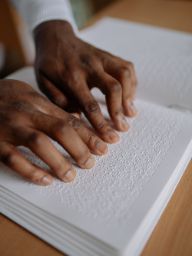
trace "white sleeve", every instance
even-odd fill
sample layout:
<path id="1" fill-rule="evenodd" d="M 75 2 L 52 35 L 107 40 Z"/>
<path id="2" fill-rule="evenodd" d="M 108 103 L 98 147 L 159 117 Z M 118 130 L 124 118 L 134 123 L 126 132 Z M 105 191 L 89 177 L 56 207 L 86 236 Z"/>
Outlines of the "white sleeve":
<path id="1" fill-rule="evenodd" d="M 12 0 L 12 1 L 17 9 L 28 25 L 31 31 L 32 30 L 36 27 L 36 26 L 45 21 L 54 20 L 66 20 L 71 23 L 71 24 L 76 32 L 78 30 L 77 29 L 68 0 Z"/>

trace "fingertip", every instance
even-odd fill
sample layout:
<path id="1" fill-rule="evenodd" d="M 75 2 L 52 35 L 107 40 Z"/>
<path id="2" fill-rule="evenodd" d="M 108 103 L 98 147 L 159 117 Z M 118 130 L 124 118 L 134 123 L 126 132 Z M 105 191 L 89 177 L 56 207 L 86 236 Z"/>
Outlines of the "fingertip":
<path id="1" fill-rule="evenodd" d="M 95 143 L 96 152 L 98 155 L 102 155 L 107 154 L 108 150 L 107 144 L 104 142 L 100 140 L 97 140 Z"/>
<path id="2" fill-rule="evenodd" d="M 129 125 L 124 115 L 121 113 L 122 114 L 117 114 L 119 115 L 115 117 L 114 123 L 117 130 L 121 132 L 124 132 L 128 131 L 129 127 Z"/>
<path id="3" fill-rule="evenodd" d="M 37 172 L 34 175 L 33 173 L 33 177 L 26 177 L 27 179 L 28 180 L 33 183 L 37 185 L 46 186 L 51 185 L 53 181 L 53 177 L 51 175 L 47 174 L 43 175 Z"/>
<path id="4" fill-rule="evenodd" d="M 42 185 L 47 186 L 52 184 L 53 180 L 53 179 L 50 175 L 46 175 L 42 177 L 39 183 Z"/>
<path id="5" fill-rule="evenodd" d="M 62 178 L 62 182 L 63 181 L 67 183 L 70 182 L 74 180 L 76 176 L 76 172 L 74 168 L 71 168 L 65 172 Z"/>
<path id="6" fill-rule="evenodd" d="M 138 112 L 133 102 L 134 101 L 126 100 L 124 105 L 125 107 L 124 106 L 124 111 L 126 116 L 132 117 L 136 116 Z"/>
<path id="7" fill-rule="evenodd" d="M 94 166 L 96 162 L 94 156 L 91 155 L 85 162 L 79 164 L 80 166 L 81 167 L 87 169 L 91 169 L 93 166 L 94 168 Z"/>
<path id="8" fill-rule="evenodd" d="M 111 129 L 112 130 L 108 131 L 104 134 L 103 135 L 104 142 L 105 140 L 106 142 L 111 144 L 116 143 L 120 140 L 120 138 L 118 134 L 113 130 Z"/>

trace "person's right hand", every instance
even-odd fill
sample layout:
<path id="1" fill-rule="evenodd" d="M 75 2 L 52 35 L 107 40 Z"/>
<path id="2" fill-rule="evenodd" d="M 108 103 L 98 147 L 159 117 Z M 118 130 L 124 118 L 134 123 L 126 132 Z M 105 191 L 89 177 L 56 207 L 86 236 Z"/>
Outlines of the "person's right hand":
<path id="1" fill-rule="evenodd" d="M 72 157 L 79 166 L 86 169 L 93 167 L 95 160 L 91 153 L 101 155 L 107 153 L 107 145 L 84 125 L 81 121 L 72 115 L 64 111 L 36 92 L 32 87 L 25 83 L 14 80 L 0 80 L 0 160 L 5 164 L 24 177 L 36 184 L 43 185 L 49 185 L 53 180 L 53 174 L 66 183 L 74 179 L 76 172 L 70 161 L 63 156 L 54 146 L 50 141 L 49 137 L 58 142 Z M 52 172 L 48 172 L 33 164 L 24 157 L 16 147 L 21 145 L 27 147 L 49 166 Z"/>

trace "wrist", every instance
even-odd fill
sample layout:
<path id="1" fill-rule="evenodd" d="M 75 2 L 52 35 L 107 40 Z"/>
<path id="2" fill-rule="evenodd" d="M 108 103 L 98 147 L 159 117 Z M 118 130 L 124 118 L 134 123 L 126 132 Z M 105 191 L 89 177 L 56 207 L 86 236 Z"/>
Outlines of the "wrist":
<path id="1" fill-rule="evenodd" d="M 49 20 L 51 21 L 47 21 L 43 22 L 36 27 L 33 31 L 34 40 L 36 41 L 37 38 L 39 38 L 39 36 L 44 36 L 52 34 L 62 34 L 60 33 L 67 35 L 75 35 L 73 29 L 73 28 L 69 22 L 65 20 Z"/>

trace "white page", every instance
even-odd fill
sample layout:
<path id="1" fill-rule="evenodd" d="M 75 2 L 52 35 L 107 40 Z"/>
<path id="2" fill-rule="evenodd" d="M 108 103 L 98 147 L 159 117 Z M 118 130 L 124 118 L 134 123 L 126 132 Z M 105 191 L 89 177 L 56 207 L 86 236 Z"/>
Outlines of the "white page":
<path id="1" fill-rule="evenodd" d="M 85 40 L 99 47 L 125 59 L 134 62 L 139 83 L 138 84 L 138 97 L 168 106 L 172 106 L 177 105 L 192 110 L 192 35 L 187 33 L 178 32 L 151 26 L 147 26 L 136 23 L 110 18 L 105 18 L 92 27 L 85 30 L 81 33 L 81 37 Z"/>
<path id="2" fill-rule="evenodd" d="M 129 120 L 132 127 L 128 133 L 123 133 L 121 142 L 115 145 L 109 145 L 110 152 L 106 157 L 97 158 L 97 165 L 90 171 L 85 171 L 78 169 L 77 179 L 72 184 L 65 184 L 55 179 L 54 184 L 46 188 L 37 186 L 24 181 L 22 178 L 8 171 L 1 165 L 0 185 L 6 187 L 35 205 L 58 217 L 78 227 L 121 251 L 125 250 L 144 218 L 169 180 L 175 169 L 178 165 L 186 150 L 188 149 L 187 160 L 191 155 L 191 145 L 189 149 L 192 135 L 192 120 L 191 115 L 188 115 L 156 105 L 137 100 L 136 103 L 140 113 L 138 118 Z M 13 76 L 14 78 L 26 81 L 35 86 L 35 81 L 32 69 L 27 69 Z M 38 159 L 31 158 L 37 164 L 43 165 Z M 103 111 L 106 115 L 106 107 L 102 106 Z M 30 157 L 29 152 L 25 153 Z"/>

